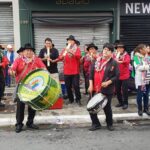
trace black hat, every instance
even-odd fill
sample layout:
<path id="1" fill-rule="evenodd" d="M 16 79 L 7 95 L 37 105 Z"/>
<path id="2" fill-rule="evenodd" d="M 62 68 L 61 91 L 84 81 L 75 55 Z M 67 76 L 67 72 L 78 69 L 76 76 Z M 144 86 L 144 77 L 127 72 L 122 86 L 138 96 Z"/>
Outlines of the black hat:
<path id="1" fill-rule="evenodd" d="M 76 41 L 76 44 L 79 45 L 80 45 L 80 43 L 77 39 Z"/>
<path id="2" fill-rule="evenodd" d="M 92 43 L 88 45 L 87 50 L 89 51 L 90 48 L 96 48 L 94 49 L 98 50 L 98 47 L 93 43 Z"/>
<path id="3" fill-rule="evenodd" d="M 17 49 L 17 53 L 22 52 L 23 52 L 24 48 L 22 47 L 20 47 L 18 51 Z"/>
<path id="4" fill-rule="evenodd" d="M 65 40 L 69 41 L 67 40 L 74 40 L 76 42 L 77 41 L 73 35 L 71 35 Z"/>
<path id="5" fill-rule="evenodd" d="M 35 50 L 31 45 L 30 43 L 26 43 L 24 46 L 24 50 L 27 49 L 31 49 L 34 53 L 35 51 Z"/>
<path id="6" fill-rule="evenodd" d="M 103 46 L 103 50 L 104 48 L 108 48 L 112 53 L 114 51 L 114 47 L 113 44 L 109 43 L 105 43 Z"/>

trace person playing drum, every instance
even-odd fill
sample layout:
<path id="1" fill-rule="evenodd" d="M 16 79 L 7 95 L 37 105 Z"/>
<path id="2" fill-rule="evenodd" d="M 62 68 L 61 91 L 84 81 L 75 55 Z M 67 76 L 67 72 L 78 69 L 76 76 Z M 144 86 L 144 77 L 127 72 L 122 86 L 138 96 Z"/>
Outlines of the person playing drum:
<path id="1" fill-rule="evenodd" d="M 119 75 L 119 71 L 117 63 L 112 57 L 112 56 L 114 49 L 113 45 L 109 43 L 106 43 L 105 45 L 104 43 L 102 55 L 98 57 L 91 67 L 89 81 L 89 89 L 88 87 L 89 92 L 92 96 L 97 93 L 101 92 L 104 96 L 105 95 L 108 100 L 108 101 L 105 107 L 104 108 L 104 112 L 106 116 L 107 129 L 111 131 L 114 130 L 113 125 L 112 113 L 111 102 L 114 91 L 114 84 L 117 79 L 118 79 Z M 93 131 L 101 128 L 101 125 L 96 112 L 94 115 L 93 113 L 89 113 L 92 121 L 92 125 L 90 129 L 88 130 Z"/>
<path id="2" fill-rule="evenodd" d="M 16 82 L 18 83 L 23 79 L 25 78 L 28 73 L 36 69 L 41 68 L 46 69 L 45 66 L 40 58 L 36 57 L 34 51 L 35 53 L 35 49 L 30 45 L 32 44 L 28 43 L 24 45 L 23 53 L 22 57 L 18 57 L 14 62 L 12 66 L 9 71 L 12 76 L 13 74 L 16 78 Z M 22 131 L 24 116 L 24 114 L 25 104 L 18 99 L 17 102 L 16 120 L 16 132 L 18 133 Z M 28 117 L 26 125 L 29 128 L 34 129 L 38 129 L 39 127 L 34 124 L 33 121 L 33 120 L 35 116 L 35 112 L 37 111 L 33 110 L 29 105 L 28 108 Z"/>

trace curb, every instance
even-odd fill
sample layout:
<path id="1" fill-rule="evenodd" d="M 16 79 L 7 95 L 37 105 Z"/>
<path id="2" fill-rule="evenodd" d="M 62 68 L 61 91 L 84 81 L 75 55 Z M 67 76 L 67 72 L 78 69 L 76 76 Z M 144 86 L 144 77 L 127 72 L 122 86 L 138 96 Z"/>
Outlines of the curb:
<path id="1" fill-rule="evenodd" d="M 91 123 L 91 120 L 89 115 L 66 115 L 62 116 L 36 116 L 34 120 L 35 124 L 59 124 L 63 125 L 63 124 L 67 125 L 80 124 Z M 113 118 L 114 122 L 116 122 L 128 120 L 128 121 L 135 120 L 139 121 L 140 120 L 150 120 L 150 117 L 145 114 L 144 113 L 142 117 L 139 117 L 137 113 L 127 113 L 123 114 L 113 114 Z M 8 118 L 1 118 L 0 121 L 0 126 L 10 126 L 15 125 L 16 121 L 15 117 L 12 117 Z M 105 115 L 98 115 L 98 119 L 99 118 L 101 123 L 104 123 L 105 121 Z M 27 116 L 25 116 L 25 118 L 24 123 L 27 119 Z"/>

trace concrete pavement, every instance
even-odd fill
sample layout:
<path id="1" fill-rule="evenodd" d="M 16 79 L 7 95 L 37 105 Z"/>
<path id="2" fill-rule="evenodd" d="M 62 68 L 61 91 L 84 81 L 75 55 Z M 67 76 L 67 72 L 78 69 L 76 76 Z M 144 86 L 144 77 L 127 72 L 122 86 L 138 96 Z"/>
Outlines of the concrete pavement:
<path id="1" fill-rule="evenodd" d="M 62 109 L 58 109 L 38 111 L 36 116 L 35 119 L 35 123 L 38 124 L 70 124 L 68 125 L 78 124 L 91 123 L 91 122 L 90 118 L 86 109 L 86 107 L 88 96 L 82 94 L 82 104 L 84 104 L 80 107 L 75 103 L 67 105 L 66 106 L 66 102 L 69 100 L 64 100 L 64 104 Z M 135 95 L 131 95 L 133 96 L 129 96 L 129 108 L 126 110 L 121 109 L 123 108 L 116 108 L 115 106 L 117 103 L 115 96 L 112 101 L 113 116 L 114 122 L 122 121 L 137 120 L 149 120 L 150 122 L 150 117 L 145 114 L 141 117 L 138 116 L 137 111 L 136 104 Z M 11 93 L 12 89 L 8 89 L 6 94 L 7 100 L 3 101 L 6 105 L 7 106 L 3 109 L 0 109 L 0 126 L 11 126 L 15 124 L 16 123 L 15 116 L 16 104 L 13 103 L 12 99 L 12 95 Z M 99 113 L 99 118 L 102 123 L 106 122 L 105 121 L 105 116 L 102 110 Z M 27 115 L 27 111 L 25 111 L 25 118 L 24 122 L 26 121 Z"/>

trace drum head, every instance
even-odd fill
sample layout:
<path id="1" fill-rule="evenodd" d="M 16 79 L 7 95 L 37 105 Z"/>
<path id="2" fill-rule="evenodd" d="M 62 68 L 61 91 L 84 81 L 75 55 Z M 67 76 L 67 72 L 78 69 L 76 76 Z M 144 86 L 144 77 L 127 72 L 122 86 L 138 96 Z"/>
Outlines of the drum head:
<path id="1" fill-rule="evenodd" d="M 97 94 L 91 98 L 87 105 L 87 110 L 92 110 L 93 109 L 94 111 L 95 107 L 97 110 L 97 105 L 99 105 L 99 108 L 104 108 L 105 107 L 107 103 L 107 99 L 106 96 L 105 96 L 101 93 L 99 93 Z"/>
<path id="2" fill-rule="evenodd" d="M 38 69 L 36 70 L 35 70 L 29 73 L 22 81 L 19 85 L 18 90 L 18 95 L 20 99 L 20 100 L 25 102 L 36 99 L 40 96 L 44 94 L 47 90 L 47 85 L 49 81 L 50 83 L 49 79 L 49 75 L 48 71 L 42 69 Z"/>

